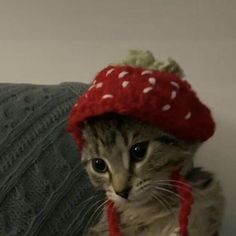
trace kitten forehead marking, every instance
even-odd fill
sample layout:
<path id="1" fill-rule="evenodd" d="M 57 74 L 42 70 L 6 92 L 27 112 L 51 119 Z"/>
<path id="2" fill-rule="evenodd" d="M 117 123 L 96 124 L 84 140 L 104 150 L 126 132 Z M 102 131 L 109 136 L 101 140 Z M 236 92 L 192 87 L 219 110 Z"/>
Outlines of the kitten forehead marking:
<path id="1" fill-rule="evenodd" d="M 123 160 L 124 168 L 127 170 L 129 170 L 129 157 L 128 157 L 125 155 L 123 155 L 122 160 Z"/>

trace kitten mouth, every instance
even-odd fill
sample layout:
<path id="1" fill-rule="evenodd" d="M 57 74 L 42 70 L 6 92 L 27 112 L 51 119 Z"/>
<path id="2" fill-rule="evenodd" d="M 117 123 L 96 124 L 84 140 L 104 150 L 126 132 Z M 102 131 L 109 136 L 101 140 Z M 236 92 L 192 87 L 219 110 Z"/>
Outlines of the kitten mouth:
<path id="1" fill-rule="evenodd" d="M 107 198 L 112 201 L 118 206 L 126 206 L 126 204 L 131 205 L 138 208 L 145 205 L 149 203 L 151 199 L 150 198 L 148 194 L 149 193 L 144 193 L 136 195 L 132 194 L 128 194 L 130 195 L 126 198 L 124 198 L 116 194 L 111 192 L 112 193 L 107 193 Z"/>
<path id="2" fill-rule="evenodd" d="M 112 200 L 113 202 L 125 204 L 126 203 L 133 204 L 137 206 L 145 205 L 146 204 L 151 200 L 149 196 L 150 195 L 147 187 L 144 192 L 144 188 L 142 188 L 142 191 L 137 191 L 137 192 L 132 189 L 132 187 L 128 189 L 127 189 L 124 191 L 116 193 L 116 192 L 110 190 L 106 191 L 106 195 L 108 199 Z"/>

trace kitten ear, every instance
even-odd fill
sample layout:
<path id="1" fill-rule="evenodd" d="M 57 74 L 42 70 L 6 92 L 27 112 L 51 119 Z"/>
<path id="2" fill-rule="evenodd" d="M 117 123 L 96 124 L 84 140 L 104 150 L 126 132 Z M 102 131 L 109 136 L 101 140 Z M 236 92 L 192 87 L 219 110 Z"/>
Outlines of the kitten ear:
<path id="1" fill-rule="evenodd" d="M 195 142 L 191 144 L 190 147 L 190 148 L 193 154 L 194 153 L 195 154 L 200 146 L 201 146 L 201 143 L 199 142 Z"/>
<path id="2" fill-rule="evenodd" d="M 186 150 L 186 156 L 181 164 L 181 171 L 180 171 L 182 175 L 186 175 L 194 166 L 193 161 L 194 156 L 196 152 L 200 146 L 201 144 L 197 142 L 196 142 L 189 144 L 189 143 L 184 145 L 184 146 Z"/>
<path id="3" fill-rule="evenodd" d="M 183 149 L 190 153 L 190 154 L 194 155 L 198 149 L 201 145 L 201 143 L 199 142 L 194 141 L 196 142 L 188 142 L 181 140 L 179 141 Z"/>
<path id="4" fill-rule="evenodd" d="M 192 169 L 193 169 L 194 166 L 193 162 L 193 158 L 186 158 L 184 161 L 180 171 L 180 173 L 184 176 Z"/>

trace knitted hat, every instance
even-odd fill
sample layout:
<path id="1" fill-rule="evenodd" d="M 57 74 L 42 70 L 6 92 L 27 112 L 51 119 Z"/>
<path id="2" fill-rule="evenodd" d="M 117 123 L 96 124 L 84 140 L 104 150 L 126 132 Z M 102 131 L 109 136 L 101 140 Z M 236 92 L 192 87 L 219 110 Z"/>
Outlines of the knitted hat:
<path id="1" fill-rule="evenodd" d="M 182 140 L 203 142 L 212 136 L 214 132 L 215 126 L 210 110 L 199 99 L 187 81 L 183 79 L 183 71 L 175 61 L 170 59 L 166 62 L 160 62 L 154 59 L 153 55 L 149 52 L 135 51 L 131 51 L 130 55 L 124 63 L 117 65 L 110 65 L 98 73 L 87 92 L 80 98 L 74 106 L 71 112 L 69 122 L 69 130 L 76 140 L 82 150 L 83 142 L 82 131 L 84 123 L 88 118 L 99 116 L 109 113 L 118 113 L 118 114 L 132 117 L 152 125 L 156 126 Z"/>

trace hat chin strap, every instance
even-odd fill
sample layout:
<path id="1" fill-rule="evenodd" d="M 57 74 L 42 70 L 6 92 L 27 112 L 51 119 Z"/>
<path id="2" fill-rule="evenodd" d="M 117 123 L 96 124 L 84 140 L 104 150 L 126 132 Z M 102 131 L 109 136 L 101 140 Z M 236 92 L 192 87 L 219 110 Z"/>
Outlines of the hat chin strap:
<path id="1" fill-rule="evenodd" d="M 115 206 L 114 204 L 110 199 L 107 204 L 107 214 L 109 230 L 109 236 L 122 236 L 122 234 L 119 227 L 119 218 L 116 207 Z"/>
<path id="2" fill-rule="evenodd" d="M 173 170 L 172 176 L 171 176 L 175 186 L 177 192 L 180 196 L 181 197 L 180 202 L 181 202 L 179 218 L 180 234 L 182 236 L 187 236 L 189 235 L 188 230 L 189 216 L 191 213 L 191 211 L 192 205 L 194 201 L 192 189 L 191 185 L 190 185 L 184 177 L 180 174 L 180 170 L 175 170 L 174 172 Z"/>
<path id="3" fill-rule="evenodd" d="M 193 197 L 192 188 L 185 178 L 181 175 L 180 174 L 180 170 L 176 170 L 172 172 L 171 178 L 174 182 L 175 188 L 176 188 L 176 192 L 180 195 L 181 199 L 180 198 L 181 203 L 180 210 L 179 218 L 180 234 L 182 236 L 187 236 L 189 235 L 188 230 L 189 214 L 190 215 L 193 202 Z M 109 229 L 109 235 L 112 236 L 123 236 L 119 226 L 119 216 L 116 208 L 114 204 L 110 199 L 107 204 L 107 213 Z"/>

